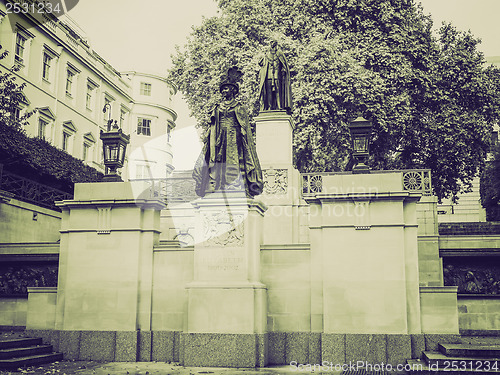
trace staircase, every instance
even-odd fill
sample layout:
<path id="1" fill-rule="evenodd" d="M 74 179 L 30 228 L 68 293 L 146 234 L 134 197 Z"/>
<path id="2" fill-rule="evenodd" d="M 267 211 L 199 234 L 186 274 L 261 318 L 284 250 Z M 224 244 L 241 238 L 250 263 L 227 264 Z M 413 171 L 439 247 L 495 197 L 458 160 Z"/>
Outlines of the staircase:
<path id="1" fill-rule="evenodd" d="M 407 372 L 414 375 L 418 374 L 422 375 L 431 374 L 448 374 L 452 373 L 469 374 L 491 373 L 500 374 L 500 336 L 474 336 L 462 335 L 461 339 L 461 343 L 455 344 L 444 343 L 438 345 L 438 351 L 424 351 L 422 354 L 422 359 L 414 360 L 408 360 L 407 364 L 414 366 L 412 371 Z"/>
<path id="2" fill-rule="evenodd" d="M 32 366 L 62 360 L 64 354 L 53 352 L 52 345 L 44 345 L 41 338 L 12 338 L 10 339 L 0 340 L 0 369 L 16 369 L 20 367 Z"/>

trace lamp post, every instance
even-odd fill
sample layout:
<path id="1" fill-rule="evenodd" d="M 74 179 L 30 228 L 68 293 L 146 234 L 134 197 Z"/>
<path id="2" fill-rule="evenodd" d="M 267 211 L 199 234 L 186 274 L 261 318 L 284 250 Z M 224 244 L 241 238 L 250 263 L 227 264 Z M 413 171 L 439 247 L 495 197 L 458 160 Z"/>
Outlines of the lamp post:
<path id="1" fill-rule="evenodd" d="M 372 122 L 362 117 L 359 117 L 354 120 L 350 122 L 349 127 L 351 138 L 353 150 L 353 156 L 355 160 L 356 164 L 353 166 L 352 171 L 354 173 L 370 173 L 370 169 L 365 163 L 369 156 L 369 143 L 371 132 L 372 126 Z"/>
<path id="2" fill-rule="evenodd" d="M 105 182 L 121 182 L 123 181 L 117 173 L 117 169 L 122 167 L 124 162 L 126 152 L 126 148 L 130 140 L 130 136 L 123 133 L 121 128 L 118 128 L 117 121 L 111 119 L 111 107 L 108 102 L 103 109 L 104 114 L 109 109 L 109 118 L 107 124 L 107 131 L 105 132 L 101 130 L 100 137 L 103 144 L 104 164 L 107 169 L 106 173 L 102 181 Z"/>

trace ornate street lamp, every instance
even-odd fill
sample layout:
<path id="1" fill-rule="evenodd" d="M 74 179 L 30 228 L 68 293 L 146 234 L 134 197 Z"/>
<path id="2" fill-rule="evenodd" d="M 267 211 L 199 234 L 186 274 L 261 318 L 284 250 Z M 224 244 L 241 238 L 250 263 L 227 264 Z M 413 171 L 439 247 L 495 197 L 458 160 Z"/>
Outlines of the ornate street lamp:
<path id="1" fill-rule="evenodd" d="M 352 142 L 353 152 L 353 156 L 355 160 L 356 164 L 353 166 L 352 171 L 354 173 L 370 173 L 370 169 L 365 163 L 369 156 L 369 144 L 372 126 L 372 122 L 362 117 L 359 117 L 354 120 L 350 122 L 349 127 Z"/>
<path id="2" fill-rule="evenodd" d="M 130 136 L 123 133 L 121 128 L 118 128 L 117 121 L 111 119 L 111 107 L 108 102 L 103 109 L 104 114 L 109 109 L 109 118 L 107 124 L 107 131 L 105 132 L 101 130 L 100 137 L 103 144 L 104 160 L 104 164 L 107 170 L 102 182 L 121 182 L 123 181 L 117 173 L 117 169 L 123 167 L 126 152 L 126 148 L 130 140 Z"/>

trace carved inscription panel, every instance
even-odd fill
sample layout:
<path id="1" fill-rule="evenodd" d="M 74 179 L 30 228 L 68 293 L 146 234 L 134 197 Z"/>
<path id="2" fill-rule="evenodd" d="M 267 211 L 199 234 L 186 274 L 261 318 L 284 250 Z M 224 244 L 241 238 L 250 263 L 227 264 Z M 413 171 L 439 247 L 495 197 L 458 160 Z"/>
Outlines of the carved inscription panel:
<path id="1" fill-rule="evenodd" d="M 203 213 L 202 219 L 203 221 L 203 238 L 205 246 L 210 247 L 223 247 L 227 246 L 232 247 L 242 247 L 244 244 L 244 215 L 240 214 L 234 215 L 227 211 L 223 210 L 215 212 Z"/>

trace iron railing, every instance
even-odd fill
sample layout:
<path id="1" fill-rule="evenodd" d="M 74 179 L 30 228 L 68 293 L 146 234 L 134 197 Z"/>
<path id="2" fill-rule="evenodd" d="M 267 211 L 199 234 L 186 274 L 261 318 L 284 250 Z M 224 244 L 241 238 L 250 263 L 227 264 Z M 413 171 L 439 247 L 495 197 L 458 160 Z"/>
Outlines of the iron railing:
<path id="1" fill-rule="evenodd" d="M 141 190 L 137 196 L 146 199 L 151 198 L 159 198 L 164 200 L 168 203 L 179 203 L 192 201 L 198 198 L 195 192 L 195 183 L 192 178 L 182 177 L 169 177 L 171 178 L 159 179 L 152 178 L 148 179 L 131 179 L 130 181 Z M 144 184 L 143 187 L 139 185 Z"/>
<path id="2" fill-rule="evenodd" d="M 73 199 L 73 195 L 66 192 L 37 182 L 17 175 L 4 170 L 2 165 L 0 163 L 0 190 L 8 192 L 14 195 L 14 198 L 23 201 L 54 210 L 61 211 L 55 204 L 56 201 Z"/>
<path id="3" fill-rule="evenodd" d="M 408 170 L 376 171 L 371 171 L 371 173 L 381 173 L 402 172 L 402 186 L 404 191 L 419 192 L 425 195 L 432 195 L 431 171 L 428 169 L 410 169 Z M 324 192 L 324 186 L 323 182 L 325 176 L 334 175 L 337 173 L 302 173 L 302 190 L 303 196 L 314 196 L 315 194 Z"/>

